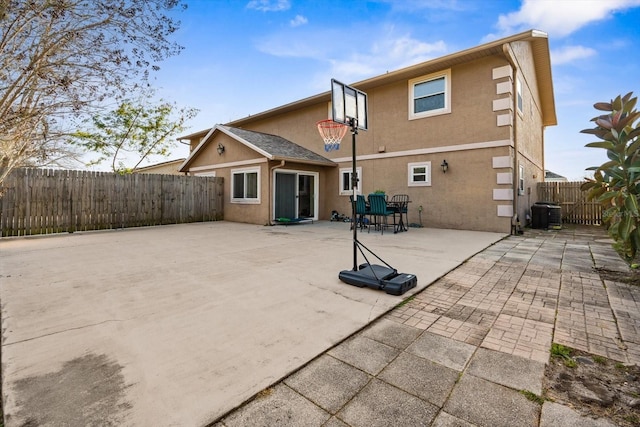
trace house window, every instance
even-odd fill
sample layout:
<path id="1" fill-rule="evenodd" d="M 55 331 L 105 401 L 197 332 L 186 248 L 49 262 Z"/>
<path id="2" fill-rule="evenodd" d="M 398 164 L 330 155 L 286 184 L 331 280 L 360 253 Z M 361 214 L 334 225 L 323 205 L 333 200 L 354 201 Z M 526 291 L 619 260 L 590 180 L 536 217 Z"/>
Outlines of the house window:
<path id="1" fill-rule="evenodd" d="M 525 186 L 524 177 L 525 171 L 524 167 L 521 163 L 519 166 L 519 171 L 518 190 L 518 194 L 520 195 L 524 195 L 524 184 Z"/>
<path id="2" fill-rule="evenodd" d="M 231 201 L 234 203 L 260 203 L 259 193 L 260 195 L 260 167 L 253 168 L 232 170 L 231 173 L 231 191 L 232 197 Z"/>
<path id="3" fill-rule="evenodd" d="M 522 83 L 520 78 L 518 77 L 516 80 L 517 103 L 517 108 L 518 112 L 523 113 L 523 102 L 522 87 Z"/>
<path id="4" fill-rule="evenodd" d="M 431 162 L 423 162 L 419 163 L 408 163 L 408 186 L 431 186 Z"/>
<path id="5" fill-rule="evenodd" d="M 450 105 L 451 85 L 450 70 L 446 70 L 442 72 L 409 80 L 409 118 L 410 120 L 442 114 L 450 113 Z"/>
<path id="6" fill-rule="evenodd" d="M 351 181 L 352 173 L 352 168 L 341 168 L 340 171 L 340 195 L 352 195 L 352 185 Z M 357 178 L 358 178 L 356 190 L 357 194 L 362 194 L 362 168 L 357 166 L 356 170 Z"/>

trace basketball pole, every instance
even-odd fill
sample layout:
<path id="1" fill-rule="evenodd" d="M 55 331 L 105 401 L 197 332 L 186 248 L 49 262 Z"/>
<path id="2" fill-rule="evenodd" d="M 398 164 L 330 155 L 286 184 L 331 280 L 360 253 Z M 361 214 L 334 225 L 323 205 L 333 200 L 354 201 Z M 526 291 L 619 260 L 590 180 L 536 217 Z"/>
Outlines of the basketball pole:
<path id="1" fill-rule="evenodd" d="M 358 271 L 357 264 L 357 222 L 356 224 L 357 187 L 358 181 L 356 163 L 356 136 L 358 132 L 357 129 L 357 119 L 350 117 L 349 122 L 352 134 L 352 216 L 353 238 L 353 271 Z"/>

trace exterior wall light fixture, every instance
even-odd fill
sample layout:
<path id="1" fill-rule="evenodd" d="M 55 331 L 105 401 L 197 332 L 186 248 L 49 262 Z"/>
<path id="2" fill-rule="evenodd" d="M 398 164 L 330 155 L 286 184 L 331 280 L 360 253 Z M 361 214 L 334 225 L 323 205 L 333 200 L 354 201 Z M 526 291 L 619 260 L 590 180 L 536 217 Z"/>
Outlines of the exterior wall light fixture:
<path id="1" fill-rule="evenodd" d="M 217 151 L 219 155 L 222 155 L 225 151 L 225 147 L 220 142 L 217 147 Z"/>
<path id="2" fill-rule="evenodd" d="M 446 159 L 441 163 L 440 167 L 441 166 L 443 173 L 446 173 L 448 169 L 449 166 L 446 160 Z"/>

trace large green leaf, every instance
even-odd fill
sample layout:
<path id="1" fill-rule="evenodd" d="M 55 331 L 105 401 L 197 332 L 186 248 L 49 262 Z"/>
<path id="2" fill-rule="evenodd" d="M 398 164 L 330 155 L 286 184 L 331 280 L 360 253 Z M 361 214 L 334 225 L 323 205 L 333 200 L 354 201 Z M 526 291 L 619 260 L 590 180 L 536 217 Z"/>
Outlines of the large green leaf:
<path id="1" fill-rule="evenodd" d="M 623 110 L 623 111 L 628 112 L 632 111 L 635 107 L 637 102 L 637 96 L 636 98 L 628 99 L 632 97 L 632 92 L 631 92 L 624 96 L 623 99 L 625 100 L 625 104 Z"/>
<path id="2" fill-rule="evenodd" d="M 632 232 L 630 237 L 630 241 L 633 252 L 632 256 L 635 260 L 635 255 L 638 251 L 640 248 L 640 230 L 637 226 L 637 224 L 636 223 L 636 227 Z"/>
<path id="3" fill-rule="evenodd" d="M 623 214 L 622 218 L 620 222 L 618 231 L 620 238 L 624 241 L 628 241 L 635 222 L 633 217 L 626 212 L 622 212 Z"/>
<path id="4" fill-rule="evenodd" d="M 611 150 L 615 149 L 615 145 L 613 142 L 607 141 L 596 141 L 598 142 L 594 142 L 586 144 L 585 147 L 594 148 L 598 148 L 611 149 Z"/>
<path id="5" fill-rule="evenodd" d="M 633 194 L 628 194 L 625 198 L 624 206 L 628 214 L 636 219 L 639 215 L 638 206 L 638 201 L 635 195 Z"/>
<path id="6" fill-rule="evenodd" d="M 622 96 L 617 96 L 611 103 L 613 112 L 614 111 L 617 111 L 622 110 L 623 106 Z"/>
<path id="7" fill-rule="evenodd" d="M 638 152 L 638 151 L 640 147 L 640 138 L 637 139 L 627 146 L 627 155 L 631 155 Z M 639 131 L 640 129 L 640 128 L 638 129 Z"/>
<path id="8" fill-rule="evenodd" d="M 619 163 L 621 161 L 620 156 L 621 155 L 613 150 L 607 150 L 607 155 L 609 159 L 615 161 Z"/>
<path id="9" fill-rule="evenodd" d="M 606 192 L 602 194 L 602 195 L 598 197 L 596 201 L 599 203 L 602 203 L 606 201 L 610 201 L 612 198 L 617 197 L 618 194 L 615 192 Z"/>

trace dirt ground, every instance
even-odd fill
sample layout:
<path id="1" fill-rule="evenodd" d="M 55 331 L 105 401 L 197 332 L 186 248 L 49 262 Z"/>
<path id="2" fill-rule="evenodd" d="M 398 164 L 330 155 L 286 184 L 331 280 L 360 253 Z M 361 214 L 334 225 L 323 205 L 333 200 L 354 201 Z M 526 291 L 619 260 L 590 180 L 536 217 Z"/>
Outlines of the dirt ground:
<path id="1" fill-rule="evenodd" d="M 569 406 L 583 415 L 588 415 L 594 418 L 606 418 L 623 427 L 640 426 L 640 367 L 636 365 L 629 366 L 603 357 L 596 356 L 571 348 L 569 357 L 557 356 L 552 356 L 545 373 L 544 398 Z"/>

